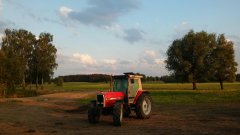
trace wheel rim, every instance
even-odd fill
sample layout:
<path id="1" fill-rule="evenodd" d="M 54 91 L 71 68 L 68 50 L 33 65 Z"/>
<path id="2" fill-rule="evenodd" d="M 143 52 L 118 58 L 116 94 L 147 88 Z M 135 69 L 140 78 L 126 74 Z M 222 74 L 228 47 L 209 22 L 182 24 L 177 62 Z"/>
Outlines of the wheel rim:
<path id="1" fill-rule="evenodd" d="M 144 101 L 143 99 L 142 106 L 143 113 L 146 115 L 149 115 L 151 111 L 151 102 L 147 97 Z"/>

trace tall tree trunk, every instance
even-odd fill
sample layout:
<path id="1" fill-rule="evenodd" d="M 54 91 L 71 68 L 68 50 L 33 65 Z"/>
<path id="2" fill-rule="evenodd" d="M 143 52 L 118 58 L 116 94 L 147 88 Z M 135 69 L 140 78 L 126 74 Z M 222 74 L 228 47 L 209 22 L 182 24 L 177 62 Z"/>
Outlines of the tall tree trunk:
<path id="1" fill-rule="evenodd" d="M 43 91 L 43 87 L 44 79 L 43 81 L 43 76 L 42 74 L 41 83 L 41 88 Z"/>
<path id="2" fill-rule="evenodd" d="M 15 83 L 16 82 L 12 81 L 10 83 L 10 89 L 12 91 L 8 94 L 15 94 Z"/>
<path id="3" fill-rule="evenodd" d="M 7 90 L 3 89 L 3 97 L 6 97 L 6 91 Z"/>
<path id="4" fill-rule="evenodd" d="M 32 79 L 30 85 L 30 90 L 32 90 Z"/>
<path id="5" fill-rule="evenodd" d="M 22 85 L 22 89 L 25 90 L 26 83 L 25 82 L 25 76 L 23 76 Z"/>
<path id="6" fill-rule="evenodd" d="M 5 87 L 3 82 L 1 85 L 0 83 L 0 91 L 2 88 L 2 92 L 1 90 L 2 93 L 1 93 L 3 98 L 6 96 L 6 92 Z"/>
<path id="7" fill-rule="evenodd" d="M 219 80 L 221 89 L 222 91 L 224 89 L 223 85 L 223 81 L 221 79 Z"/>
<path id="8" fill-rule="evenodd" d="M 38 90 L 38 75 L 36 78 L 36 90 Z"/>
<path id="9" fill-rule="evenodd" d="M 196 82 L 192 82 L 193 90 L 196 90 L 197 89 L 196 84 Z"/>

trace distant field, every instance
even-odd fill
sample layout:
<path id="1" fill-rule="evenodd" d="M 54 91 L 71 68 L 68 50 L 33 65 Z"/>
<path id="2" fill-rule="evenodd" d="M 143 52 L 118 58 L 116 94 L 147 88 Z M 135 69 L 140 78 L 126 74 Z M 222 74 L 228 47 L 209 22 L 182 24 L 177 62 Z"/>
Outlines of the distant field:
<path id="1" fill-rule="evenodd" d="M 62 91 L 74 91 L 78 90 L 85 91 L 93 90 L 91 91 L 101 90 L 105 90 L 109 89 L 110 85 L 106 83 L 95 83 L 79 82 L 66 82 L 68 83 L 64 83 L 63 86 L 57 86 L 54 84 L 46 85 L 45 88 L 46 89 L 50 91 L 57 91 L 55 92 Z"/>
<path id="2" fill-rule="evenodd" d="M 224 83 L 224 90 L 220 90 L 219 84 L 217 83 L 201 83 L 197 84 L 198 90 L 192 90 L 192 84 L 190 83 L 147 83 L 143 84 L 143 89 L 146 90 L 150 91 L 155 104 L 185 104 L 208 103 L 217 103 L 221 102 L 228 103 L 235 102 L 233 103 L 239 102 L 240 104 L 240 83 Z M 76 82 L 72 82 L 70 83 L 65 83 L 60 87 L 53 84 L 45 86 L 49 93 L 50 92 L 73 91 L 101 91 L 108 90 L 109 88 L 109 84 L 105 83 L 94 83 Z M 82 99 L 82 101 L 80 102 L 86 103 L 93 98 L 94 98 L 94 94 L 93 96 L 91 96 L 87 99 Z"/>

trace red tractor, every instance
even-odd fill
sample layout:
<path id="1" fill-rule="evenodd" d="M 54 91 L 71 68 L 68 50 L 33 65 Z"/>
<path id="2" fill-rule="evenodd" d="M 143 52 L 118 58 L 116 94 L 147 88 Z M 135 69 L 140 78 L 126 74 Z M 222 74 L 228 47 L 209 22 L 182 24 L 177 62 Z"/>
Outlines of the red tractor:
<path id="1" fill-rule="evenodd" d="M 88 119 L 89 123 L 98 123 L 100 118 L 101 114 L 112 114 L 113 120 L 113 124 L 116 126 L 121 126 L 123 116 L 128 117 L 133 109 L 135 112 L 138 118 L 145 119 L 150 118 L 152 107 L 152 99 L 149 92 L 142 90 L 142 85 L 141 80 L 142 76 L 137 74 L 131 73 L 124 73 L 124 75 L 117 75 L 112 77 L 111 90 L 107 92 L 101 92 L 97 93 L 96 98 L 96 100 L 92 101 L 91 102 L 88 109 Z"/>

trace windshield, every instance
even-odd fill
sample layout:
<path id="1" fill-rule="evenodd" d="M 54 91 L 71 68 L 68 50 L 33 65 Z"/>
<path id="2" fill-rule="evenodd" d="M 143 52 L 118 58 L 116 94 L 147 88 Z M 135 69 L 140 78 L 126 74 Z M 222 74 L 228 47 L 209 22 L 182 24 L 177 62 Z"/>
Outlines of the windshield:
<path id="1" fill-rule="evenodd" d="M 126 79 L 115 79 L 113 83 L 113 91 L 117 91 L 126 93 L 128 86 L 128 80 Z"/>

